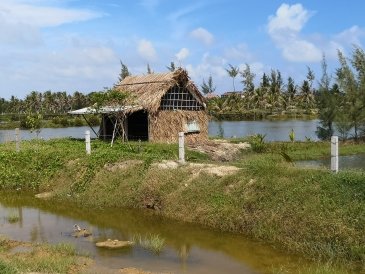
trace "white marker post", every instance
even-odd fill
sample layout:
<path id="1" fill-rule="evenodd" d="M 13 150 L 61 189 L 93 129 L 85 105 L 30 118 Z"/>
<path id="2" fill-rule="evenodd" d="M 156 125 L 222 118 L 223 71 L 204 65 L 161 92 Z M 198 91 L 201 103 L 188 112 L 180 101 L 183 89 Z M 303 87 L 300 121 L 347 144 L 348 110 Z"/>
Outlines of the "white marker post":
<path id="1" fill-rule="evenodd" d="M 179 132 L 179 162 L 182 164 L 186 163 L 185 162 L 185 158 L 184 141 L 184 132 Z"/>
<path id="2" fill-rule="evenodd" d="M 90 132 L 88 129 L 85 133 L 85 138 L 86 148 L 86 152 L 89 156 L 91 153 L 91 145 L 90 136 Z"/>
<path id="3" fill-rule="evenodd" d="M 331 139 L 331 171 L 337 173 L 339 168 L 338 155 L 338 136 L 332 136 Z"/>
<path id="4" fill-rule="evenodd" d="M 20 150 L 20 133 L 19 128 L 16 128 L 15 131 L 15 136 L 16 148 L 16 152 L 19 152 Z"/>

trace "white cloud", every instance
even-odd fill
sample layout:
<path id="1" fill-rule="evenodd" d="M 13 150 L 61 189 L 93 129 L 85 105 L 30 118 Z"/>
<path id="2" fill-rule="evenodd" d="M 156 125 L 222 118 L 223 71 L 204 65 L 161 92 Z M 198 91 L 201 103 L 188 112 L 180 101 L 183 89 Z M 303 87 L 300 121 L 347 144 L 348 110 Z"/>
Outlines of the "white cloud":
<path id="1" fill-rule="evenodd" d="M 7 22 L 11 24 L 23 24 L 38 27 L 52 27 L 61 25 L 67 23 L 85 21 L 96 18 L 102 16 L 102 14 L 88 10 L 80 9 L 71 9 L 47 6 L 37 5 L 29 3 L 25 3 L 20 1 L 16 1 L 2 0 L 0 4 L 0 14 L 3 19 Z"/>
<path id="2" fill-rule="evenodd" d="M 295 62 L 316 62 L 321 60 L 322 56 L 322 51 L 312 42 L 300 37 L 300 32 L 313 13 L 308 11 L 300 4 L 296 4 L 291 6 L 283 3 L 278 9 L 275 16 L 270 16 L 268 21 L 268 32 L 278 48 L 282 50 L 282 54 L 285 59 Z"/>
<path id="3" fill-rule="evenodd" d="M 139 55 L 146 60 L 151 62 L 157 60 L 157 54 L 155 49 L 151 41 L 145 40 L 147 39 L 143 39 L 138 42 L 137 50 Z"/>
<path id="4" fill-rule="evenodd" d="M 232 47 L 228 48 L 227 47 L 224 51 L 224 54 L 225 58 L 232 60 L 234 60 L 237 62 L 248 62 L 252 60 L 253 59 L 253 55 L 249 50 L 247 45 L 242 43 Z"/>
<path id="5" fill-rule="evenodd" d="M 360 26 L 355 25 L 350 28 L 343 31 L 335 36 L 335 40 L 339 41 L 340 42 L 350 44 L 361 45 L 360 38 L 364 37 L 365 35 L 365 29 L 358 27 Z"/>
<path id="6" fill-rule="evenodd" d="M 284 31 L 288 31 L 300 32 L 305 24 L 312 15 L 309 11 L 305 10 L 301 4 L 296 4 L 291 6 L 287 4 L 282 4 L 278 9 L 275 16 L 269 16 L 269 22 L 268 27 L 269 33 L 274 33 Z"/>
<path id="7" fill-rule="evenodd" d="M 60 90 L 64 90 L 71 92 L 76 90 L 83 91 L 100 90 L 105 86 L 111 86 L 117 81 L 118 71 L 120 69 L 119 58 L 114 50 L 106 46 L 91 46 L 87 47 L 69 47 L 64 49 L 35 51 L 27 52 L 15 50 L 4 53 L 0 53 L 0 59 L 6 61 L 0 63 L 0 80 L 3 84 L 3 90 L 8 90 L 16 96 L 18 90 L 28 91 L 33 90 L 43 91 L 51 89 L 55 91 Z M 0 94 L 3 96 L 10 96 L 10 94 Z M 11 57 L 7 58 L 10 52 Z"/>
<path id="8" fill-rule="evenodd" d="M 154 11 L 155 8 L 160 4 L 161 0 L 141 0 L 140 3 L 140 5 L 149 11 Z"/>
<path id="9" fill-rule="evenodd" d="M 191 37 L 201 42 L 206 45 L 208 45 L 212 44 L 214 40 L 214 36 L 208 31 L 205 29 L 200 27 L 192 31 L 190 34 Z"/>
<path id="10" fill-rule="evenodd" d="M 190 53 L 189 49 L 185 48 L 182 48 L 179 52 L 175 54 L 175 58 L 176 57 L 178 61 L 182 61 L 186 59 L 190 54 Z"/>
<path id="11" fill-rule="evenodd" d="M 53 27 L 68 23 L 84 21 L 102 16 L 102 14 L 84 9 L 71 9 L 46 6 L 44 1 L 38 1 L 2 0 L 0 3 L 0 41 L 2 45 L 9 44 L 26 47 L 39 45 L 43 43 L 41 32 L 41 29 L 47 27 Z"/>

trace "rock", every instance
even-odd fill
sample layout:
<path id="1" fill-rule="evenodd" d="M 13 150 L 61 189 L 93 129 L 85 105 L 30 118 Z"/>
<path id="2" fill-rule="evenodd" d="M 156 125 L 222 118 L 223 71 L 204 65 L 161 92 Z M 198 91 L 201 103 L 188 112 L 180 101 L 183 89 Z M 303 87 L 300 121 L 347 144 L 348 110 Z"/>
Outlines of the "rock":
<path id="1" fill-rule="evenodd" d="M 129 247 L 134 245 L 134 242 L 130 241 L 123 241 L 107 239 L 109 240 L 102 242 L 97 242 L 96 245 L 97 247 L 114 248 L 118 248 Z"/>
<path id="2" fill-rule="evenodd" d="M 92 235 L 92 234 L 89 230 L 82 228 L 77 224 L 75 224 L 74 227 L 74 234 L 73 232 L 72 236 L 77 237 L 87 237 Z"/>
<path id="3" fill-rule="evenodd" d="M 48 199 L 54 196 L 54 193 L 52 192 L 44 192 L 42 193 L 37 194 L 36 193 L 35 198 L 44 199 Z"/>

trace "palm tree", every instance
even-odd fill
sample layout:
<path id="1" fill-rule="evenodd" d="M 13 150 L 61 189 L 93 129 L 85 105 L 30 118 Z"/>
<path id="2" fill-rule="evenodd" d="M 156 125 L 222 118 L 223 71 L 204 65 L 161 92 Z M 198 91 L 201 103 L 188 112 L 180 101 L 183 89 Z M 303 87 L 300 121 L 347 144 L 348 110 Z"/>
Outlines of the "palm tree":
<path id="1" fill-rule="evenodd" d="M 232 66 L 234 65 L 229 64 L 229 68 L 227 69 L 226 70 L 230 78 L 231 77 L 232 77 L 233 83 L 233 91 L 235 91 L 235 78 L 239 73 L 239 68 L 237 67 Z"/>

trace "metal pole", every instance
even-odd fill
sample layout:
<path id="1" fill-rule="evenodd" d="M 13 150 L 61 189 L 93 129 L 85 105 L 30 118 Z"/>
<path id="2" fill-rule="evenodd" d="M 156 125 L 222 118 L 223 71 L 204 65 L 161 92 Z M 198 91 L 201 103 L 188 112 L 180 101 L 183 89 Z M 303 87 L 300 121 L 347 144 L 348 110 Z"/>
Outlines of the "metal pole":
<path id="1" fill-rule="evenodd" d="M 91 145 L 90 136 L 90 132 L 88 129 L 85 133 L 85 138 L 86 148 L 86 152 L 89 156 L 91 153 Z"/>
<path id="2" fill-rule="evenodd" d="M 331 139 L 331 171 L 337 173 L 339 169 L 338 154 L 338 136 L 332 136 Z"/>
<path id="3" fill-rule="evenodd" d="M 16 128 L 15 131 L 15 136 L 16 148 L 16 152 L 19 152 L 20 150 L 20 133 L 19 128 Z"/>
<path id="4" fill-rule="evenodd" d="M 179 132 L 179 162 L 183 164 L 185 163 L 185 158 L 184 141 L 184 132 Z"/>

